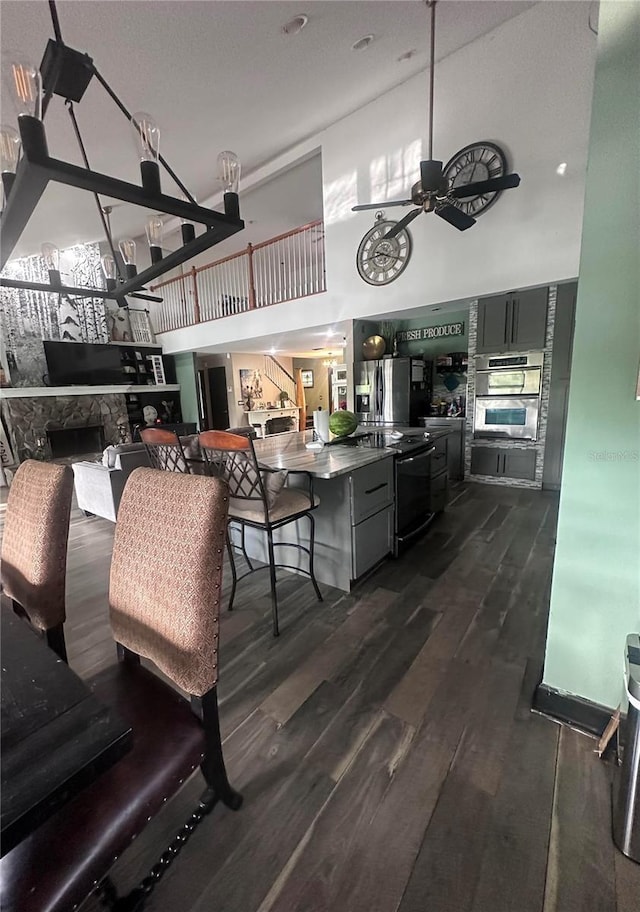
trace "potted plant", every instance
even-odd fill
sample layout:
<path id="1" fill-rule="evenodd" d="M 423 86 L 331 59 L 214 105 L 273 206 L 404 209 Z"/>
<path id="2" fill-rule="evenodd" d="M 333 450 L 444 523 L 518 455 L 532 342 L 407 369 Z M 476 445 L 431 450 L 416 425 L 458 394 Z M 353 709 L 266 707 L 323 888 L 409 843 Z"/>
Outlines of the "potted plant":
<path id="1" fill-rule="evenodd" d="M 286 408 L 286 406 L 288 399 L 288 395 L 285 391 L 281 391 L 279 395 L 280 404 L 280 408 Z"/>

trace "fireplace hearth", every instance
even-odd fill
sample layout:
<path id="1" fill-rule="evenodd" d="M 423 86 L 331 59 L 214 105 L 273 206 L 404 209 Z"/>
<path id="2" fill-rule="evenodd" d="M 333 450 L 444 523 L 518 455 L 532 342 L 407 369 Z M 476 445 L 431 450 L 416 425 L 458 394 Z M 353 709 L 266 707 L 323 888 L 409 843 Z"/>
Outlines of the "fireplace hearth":
<path id="1" fill-rule="evenodd" d="M 100 424 L 99 425 L 85 426 L 46 430 L 52 459 L 60 459 L 72 456 L 82 456 L 101 452 L 105 445 L 104 428 Z"/>

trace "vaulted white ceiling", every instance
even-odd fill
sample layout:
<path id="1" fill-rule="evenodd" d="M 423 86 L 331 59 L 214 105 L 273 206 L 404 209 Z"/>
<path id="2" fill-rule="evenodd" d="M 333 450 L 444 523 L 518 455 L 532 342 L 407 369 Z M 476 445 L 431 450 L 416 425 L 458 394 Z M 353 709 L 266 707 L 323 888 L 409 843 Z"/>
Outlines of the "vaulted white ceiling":
<path id="1" fill-rule="evenodd" d="M 281 0 L 234 2 L 222 0 L 58 0 L 62 36 L 67 44 L 92 56 L 98 68 L 131 111 L 145 110 L 153 115 L 162 129 L 161 151 L 200 201 L 216 192 L 215 161 L 218 151 L 231 148 L 241 157 L 245 175 L 423 69 L 427 63 L 427 16 L 423 0 Z M 93 169 L 132 181 L 139 181 L 137 160 L 129 126 L 94 79 L 76 111 Z M 51 186 L 26 229 L 13 255 L 36 251 L 45 239 L 61 246 L 103 237 L 90 194 Z M 438 6 L 437 55 L 439 60 L 535 4 L 529 2 L 441 0 Z M 47 3 L 42 0 L 2 0 L 0 7 L 1 54 L 4 61 L 12 48 L 38 63 L 52 30 Z M 55 98 L 46 119 L 50 152 L 57 157 L 82 164 L 62 98 Z M 115 235 L 142 234 L 145 216 L 137 207 L 118 206 L 113 213 Z M 306 28 L 296 36 L 283 35 L 282 25 L 301 12 L 310 17 Z M 366 50 L 352 51 L 352 44 L 369 33 L 375 38 Z M 13 115 L 3 88 L 2 121 L 12 123 Z M 165 178 L 165 190 L 176 192 L 171 180 Z M 481 74 L 469 74 L 470 90 Z"/>

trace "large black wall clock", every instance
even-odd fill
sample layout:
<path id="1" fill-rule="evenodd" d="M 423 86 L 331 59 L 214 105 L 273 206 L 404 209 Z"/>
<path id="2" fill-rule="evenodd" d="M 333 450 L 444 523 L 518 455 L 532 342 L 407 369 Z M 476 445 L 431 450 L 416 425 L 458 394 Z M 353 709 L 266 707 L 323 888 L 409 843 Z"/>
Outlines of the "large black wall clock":
<path id="1" fill-rule="evenodd" d="M 505 152 L 497 145 L 488 141 L 478 141 L 467 146 L 456 153 L 445 166 L 444 173 L 450 188 L 457 187 L 484 180 L 500 177 L 508 172 Z M 500 195 L 500 191 L 452 201 L 454 205 L 474 218 L 488 209 Z"/>
<path id="2" fill-rule="evenodd" d="M 412 248 L 412 242 L 411 237 L 407 230 L 402 230 L 393 238 L 385 239 L 385 235 L 397 222 L 385 220 L 384 215 L 381 211 L 376 213 L 376 223 L 363 237 L 358 248 L 356 259 L 358 272 L 362 279 L 369 284 L 377 286 L 385 285 L 396 279 L 405 269 L 410 259 Z"/>

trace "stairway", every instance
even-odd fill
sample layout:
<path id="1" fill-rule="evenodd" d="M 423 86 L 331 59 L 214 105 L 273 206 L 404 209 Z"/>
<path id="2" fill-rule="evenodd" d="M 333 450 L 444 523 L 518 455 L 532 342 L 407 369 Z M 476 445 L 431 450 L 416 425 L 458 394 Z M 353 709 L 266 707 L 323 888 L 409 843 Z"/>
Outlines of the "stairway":
<path id="1" fill-rule="evenodd" d="M 285 392 L 288 398 L 294 403 L 296 402 L 296 386 L 294 377 L 281 365 L 276 358 L 271 355 L 265 355 L 264 362 L 264 374 L 280 391 Z"/>

